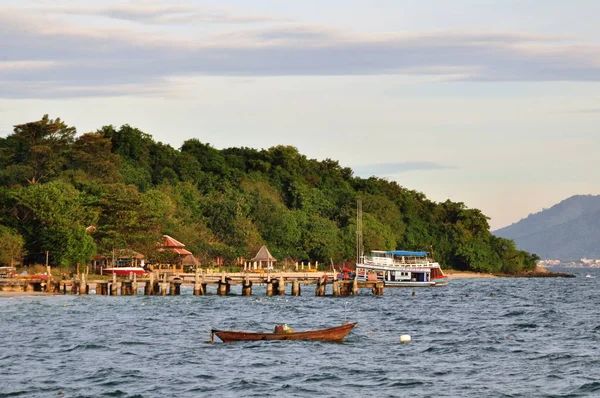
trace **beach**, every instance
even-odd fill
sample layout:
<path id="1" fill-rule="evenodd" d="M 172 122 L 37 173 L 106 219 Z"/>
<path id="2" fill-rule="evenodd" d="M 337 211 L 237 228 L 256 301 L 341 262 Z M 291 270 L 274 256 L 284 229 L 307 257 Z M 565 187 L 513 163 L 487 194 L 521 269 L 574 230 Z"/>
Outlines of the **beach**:
<path id="1" fill-rule="evenodd" d="M 463 271 L 447 269 L 443 271 L 446 276 L 451 279 L 455 279 L 478 278 L 493 278 L 497 276 L 489 273 L 483 273 L 468 271 Z"/>

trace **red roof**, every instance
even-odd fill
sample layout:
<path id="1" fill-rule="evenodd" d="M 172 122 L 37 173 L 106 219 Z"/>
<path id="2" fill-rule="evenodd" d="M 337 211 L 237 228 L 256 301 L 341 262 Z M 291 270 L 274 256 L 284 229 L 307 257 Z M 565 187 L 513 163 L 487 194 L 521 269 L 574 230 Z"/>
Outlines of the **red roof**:
<path id="1" fill-rule="evenodd" d="M 178 247 L 180 248 L 185 246 L 184 244 L 171 237 L 167 235 L 163 235 L 163 240 L 162 244 L 163 248 L 171 248 Z"/>
<path id="2" fill-rule="evenodd" d="M 191 252 L 183 248 L 186 245 L 167 235 L 163 235 L 162 247 L 157 250 L 160 251 L 169 251 L 181 255 L 191 255 Z"/>
<path id="3" fill-rule="evenodd" d="M 178 254 L 183 255 L 190 255 L 193 254 L 189 251 L 185 249 L 181 248 L 170 248 L 169 250 Z"/>

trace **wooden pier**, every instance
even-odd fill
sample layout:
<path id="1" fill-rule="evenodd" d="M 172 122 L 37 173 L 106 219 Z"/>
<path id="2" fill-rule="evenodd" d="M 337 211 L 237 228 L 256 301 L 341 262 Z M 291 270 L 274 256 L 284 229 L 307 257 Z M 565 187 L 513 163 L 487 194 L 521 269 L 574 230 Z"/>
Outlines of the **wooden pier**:
<path id="1" fill-rule="evenodd" d="M 358 295 L 360 290 L 369 289 L 373 295 L 383 295 L 383 282 L 375 281 L 339 280 L 336 273 L 330 272 L 272 272 L 262 273 L 244 272 L 236 273 L 199 271 L 195 273 L 164 273 L 154 272 L 140 278 L 134 275 L 118 278 L 114 274 L 112 280 L 88 280 L 89 275 L 83 274 L 73 280 L 59 280 L 32 278 L 0 279 L 0 291 L 17 292 L 41 292 L 59 294 L 75 294 L 84 295 L 89 294 L 91 285 L 97 295 L 126 296 L 141 294 L 165 296 L 170 295 L 181 295 L 182 286 L 193 287 L 193 295 L 205 295 L 210 286 L 220 296 L 232 294 L 230 289 L 235 286 L 241 286 L 241 296 L 251 296 L 256 286 L 263 286 L 266 296 L 301 295 L 303 285 L 315 285 L 315 296 L 345 296 Z"/>

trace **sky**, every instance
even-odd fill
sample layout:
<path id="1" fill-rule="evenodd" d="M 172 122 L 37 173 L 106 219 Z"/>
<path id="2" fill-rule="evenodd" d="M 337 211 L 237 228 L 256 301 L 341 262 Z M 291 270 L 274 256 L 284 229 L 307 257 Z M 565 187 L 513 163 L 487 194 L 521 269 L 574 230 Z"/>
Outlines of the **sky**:
<path id="1" fill-rule="evenodd" d="M 267 148 L 278 145 L 292 145 L 309 158 L 336 160 L 360 177 L 379 176 L 425 194 L 430 200 L 461 202 L 486 214 L 494 231 L 577 194 L 600 194 L 600 23 L 600 1 L 594 0 L 368 0 L 222 0 L 218 1 L 104 0 L 0 0 L 0 136 L 11 135 L 14 125 L 40 119 L 45 113 L 76 127 L 79 135 L 105 126 L 129 124 L 178 149 L 186 139 L 196 138 L 218 149 L 233 147 Z"/>

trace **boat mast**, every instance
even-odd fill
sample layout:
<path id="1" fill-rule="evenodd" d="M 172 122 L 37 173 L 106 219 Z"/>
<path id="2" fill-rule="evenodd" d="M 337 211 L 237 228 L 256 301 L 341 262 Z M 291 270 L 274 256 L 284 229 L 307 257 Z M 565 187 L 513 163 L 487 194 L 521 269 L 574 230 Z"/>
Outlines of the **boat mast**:
<path id="1" fill-rule="evenodd" d="M 364 253 L 363 243 L 362 218 L 362 203 L 361 199 L 357 199 L 357 209 L 356 232 L 356 257 L 357 264 L 361 263 L 362 258 Z"/>

